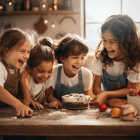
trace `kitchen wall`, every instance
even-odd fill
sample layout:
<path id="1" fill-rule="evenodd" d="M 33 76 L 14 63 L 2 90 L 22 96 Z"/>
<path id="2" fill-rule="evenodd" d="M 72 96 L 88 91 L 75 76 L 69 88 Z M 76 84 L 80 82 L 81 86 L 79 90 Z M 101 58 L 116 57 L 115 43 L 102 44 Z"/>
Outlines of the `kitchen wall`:
<path id="1" fill-rule="evenodd" d="M 72 14 L 56 14 L 38 15 L 40 14 L 34 15 L 0 15 L 0 21 L 3 26 L 10 23 L 12 27 L 15 26 L 25 30 L 32 30 L 35 23 L 39 21 L 40 17 L 43 17 L 44 21 L 46 18 L 48 21 L 47 25 L 46 23 L 47 28 L 45 32 L 45 33 L 39 35 L 39 37 L 49 36 L 50 37 L 54 39 L 58 38 L 59 35 L 62 35 L 66 33 L 75 33 L 81 36 L 83 36 L 83 18 L 81 18 L 81 12 L 83 12 L 81 5 L 82 5 L 82 0 L 72 0 L 72 10 L 75 12 Z M 73 18 L 76 22 L 75 22 L 70 18 L 65 18 L 60 24 L 61 19 L 65 17 L 65 16 L 69 16 Z M 52 23 L 54 23 L 55 24 L 55 28 L 52 28 Z M 59 3 L 59 0 L 58 1 Z"/>

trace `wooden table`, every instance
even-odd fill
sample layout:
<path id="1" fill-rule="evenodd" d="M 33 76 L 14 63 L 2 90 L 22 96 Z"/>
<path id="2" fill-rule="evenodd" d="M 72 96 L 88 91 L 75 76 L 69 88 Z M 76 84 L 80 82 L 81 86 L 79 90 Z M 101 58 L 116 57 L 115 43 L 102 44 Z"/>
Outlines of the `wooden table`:
<path id="1" fill-rule="evenodd" d="M 14 135 L 20 136 L 18 135 L 25 136 L 46 136 L 47 139 L 55 139 L 59 140 L 59 138 L 68 140 L 72 138 L 73 140 L 76 139 L 96 139 L 100 140 L 101 139 L 105 139 L 112 140 L 120 138 L 127 139 L 136 139 L 140 138 L 140 119 L 137 119 L 137 120 L 133 122 L 129 121 L 124 121 L 119 118 L 110 118 L 112 117 L 105 118 L 101 118 L 103 117 L 98 118 L 102 112 L 101 112 L 96 108 L 91 108 L 84 110 L 77 110 L 55 109 L 50 109 L 46 107 L 45 106 L 43 110 L 35 110 L 33 116 L 30 118 L 18 118 L 17 119 L 15 110 L 11 107 L 8 107 L 4 108 L 0 108 L 0 136 L 16 136 Z M 106 111 L 109 112 L 109 109 Z"/>

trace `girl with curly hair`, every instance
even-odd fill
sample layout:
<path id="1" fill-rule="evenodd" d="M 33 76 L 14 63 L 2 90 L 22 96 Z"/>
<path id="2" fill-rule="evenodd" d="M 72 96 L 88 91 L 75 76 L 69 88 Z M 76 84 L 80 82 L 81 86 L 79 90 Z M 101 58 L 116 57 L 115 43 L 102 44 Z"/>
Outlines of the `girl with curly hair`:
<path id="1" fill-rule="evenodd" d="M 94 75 L 93 86 L 93 92 L 96 96 L 91 100 L 90 104 L 94 105 L 98 105 L 105 102 L 108 98 L 116 98 L 114 97 L 121 98 L 126 97 L 129 89 L 137 86 L 137 83 L 140 79 L 140 72 L 139 74 L 140 68 L 140 40 L 137 28 L 135 22 L 127 15 L 122 15 L 118 14 L 120 15 L 112 15 L 105 21 L 101 27 L 101 38 L 102 38 L 96 50 L 96 58 L 93 63 L 92 66 L 92 70 L 91 70 Z"/>

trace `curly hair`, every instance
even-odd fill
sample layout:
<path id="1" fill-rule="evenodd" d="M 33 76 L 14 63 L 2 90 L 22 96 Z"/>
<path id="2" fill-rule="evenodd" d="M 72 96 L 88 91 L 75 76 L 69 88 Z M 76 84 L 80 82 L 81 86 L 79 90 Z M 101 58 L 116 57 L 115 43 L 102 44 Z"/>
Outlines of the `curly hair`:
<path id="1" fill-rule="evenodd" d="M 105 31 L 110 30 L 111 33 L 118 38 L 119 44 L 119 49 L 122 51 L 123 55 L 123 63 L 124 63 L 126 68 L 128 68 L 133 69 L 135 65 L 137 65 L 140 60 L 140 40 L 138 32 L 138 30 L 134 21 L 127 15 L 123 15 L 119 14 L 120 15 L 112 15 L 105 21 L 101 27 L 101 36 L 104 32 Z M 100 58 L 102 62 L 106 65 L 113 65 L 113 60 L 110 58 L 109 57 L 106 49 L 103 45 L 103 47 L 101 50 L 102 39 L 97 47 L 96 52 L 96 58 L 98 59 Z"/>
<path id="2" fill-rule="evenodd" d="M 58 45 L 55 50 L 55 57 L 58 62 L 58 63 L 62 63 L 60 59 L 60 57 L 66 58 L 71 55 L 79 55 L 83 53 L 83 54 L 87 54 L 89 50 L 88 45 L 87 47 L 86 41 L 79 36 L 75 34 L 69 34 L 71 33 L 67 34 L 62 38 L 61 39 L 60 43 Z"/>

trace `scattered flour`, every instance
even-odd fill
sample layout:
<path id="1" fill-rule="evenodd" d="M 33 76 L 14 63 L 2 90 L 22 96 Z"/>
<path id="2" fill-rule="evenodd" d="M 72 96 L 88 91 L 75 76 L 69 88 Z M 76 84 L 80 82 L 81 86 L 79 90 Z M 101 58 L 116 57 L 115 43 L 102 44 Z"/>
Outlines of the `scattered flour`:
<path id="1" fill-rule="evenodd" d="M 59 115 L 65 115 L 66 113 L 67 112 L 56 111 L 54 112 L 53 112 L 47 115 L 50 115 L 48 116 Z"/>
<path id="2" fill-rule="evenodd" d="M 17 119 L 16 115 L 15 117 L 11 117 L 11 119 Z"/>

